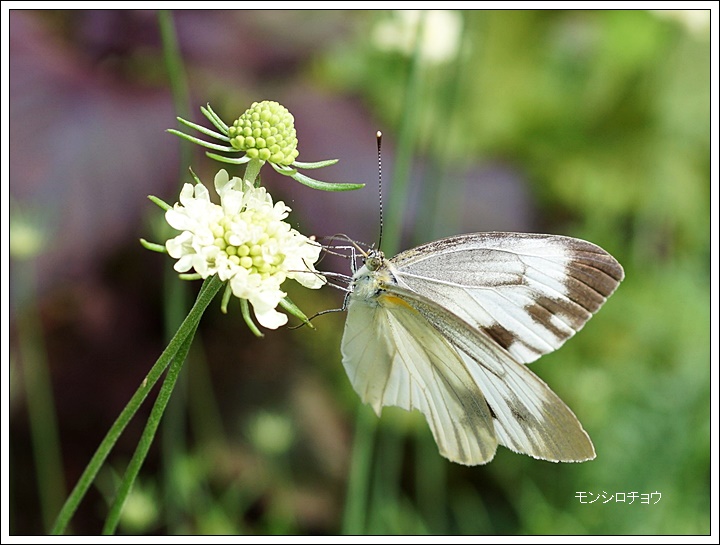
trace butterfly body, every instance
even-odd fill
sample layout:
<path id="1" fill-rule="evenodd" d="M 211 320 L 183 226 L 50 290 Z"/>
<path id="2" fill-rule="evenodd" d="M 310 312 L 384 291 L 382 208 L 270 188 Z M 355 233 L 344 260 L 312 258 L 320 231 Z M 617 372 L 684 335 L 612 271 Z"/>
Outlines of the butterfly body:
<path id="1" fill-rule="evenodd" d="M 595 457 L 593 445 L 572 411 L 525 365 L 562 345 L 596 312 L 624 276 L 622 268 L 611 255 L 591 243 L 567 237 L 510 233 L 474 233 L 434 241 L 386 259 L 380 252 L 372 253 L 353 277 L 348 303 L 348 315 L 342 342 L 343 364 L 362 401 L 370 404 L 378 415 L 384 405 L 420 410 L 425 416 L 442 455 L 455 462 L 471 465 L 486 463 L 493 458 L 498 444 L 537 458 L 554 461 L 584 461 Z"/>

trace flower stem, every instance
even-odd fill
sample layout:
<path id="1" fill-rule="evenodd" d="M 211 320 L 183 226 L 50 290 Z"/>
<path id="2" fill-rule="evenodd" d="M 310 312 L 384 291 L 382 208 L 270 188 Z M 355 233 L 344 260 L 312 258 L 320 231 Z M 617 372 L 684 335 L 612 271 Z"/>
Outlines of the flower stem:
<path id="1" fill-rule="evenodd" d="M 426 12 L 422 11 L 416 32 L 414 52 L 410 62 L 403 110 L 399 126 L 398 142 L 390 192 L 387 199 L 388 214 L 385 222 L 384 233 L 385 251 L 387 255 L 394 255 L 397 251 L 401 240 L 404 212 L 407 208 L 407 197 L 411 166 L 414 152 L 417 141 L 419 119 L 418 108 L 419 97 L 422 86 L 422 74 L 420 54 L 420 46 L 425 27 Z"/>
<path id="2" fill-rule="evenodd" d="M 119 416 L 102 441 L 61 510 L 50 533 L 57 535 L 64 533 L 69 522 L 105 460 L 125 428 L 136 412 L 156 382 L 184 345 L 191 339 L 204 312 L 207 307 L 222 286 L 222 282 L 215 276 L 205 281 L 194 305 L 168 345 Z"/>
<path id="3" fill-rule="evenodd" d="M 251 159 L 247 164 L 245 173 L 243 177 L 245 181 L 246 181 L 253 185 L 253 187 L 257 187 L 259 184 L 255 182 L 258 175 L 263 164 L 263 162 L 258 159 Z"/>
<path id="4" fill-rule="evenodd" d="M 190 118 L 190 104 L 189 93 L 186 74 L 182 57 L 179 47 L 172 12 L 168 10 L 159 10 L 157 14 L 158 23 L 163 47 L 163 54 L 168 75 L 176 113 L 177 117 Z"/>
<path id="5" fill-rule="evenodd" d="M 21 263 L 24 267 L 17 279 L 24 282 L 29 293 L 28 302 L 24 312 L 18 315 L 18 335 L 20 346 L 20 366 L 24 384 L 37 479 L 39 499 L 44 531 L 49 530 L 56 515 L 60 509 L 66 492 L 58 427 L 53 396 L 52 383 L 38 306 L 35 262 L 30 260 Z"/>
<path id="6" fill-rule="evenodd" d="M 154 439 L 158 427 L 164 413 L 190 347 L 195 330 L 193 329 L 192 334 L 186 337 L 185 341 L 173 358 L 167 374 L 147 422 L 134 454 L 127 468 L 105 523 L 103 530 L 103 535 L 113 535 L 119 522 L 122 509 L 135 481 Z"/>
<path id="7" fill-rule="evenodd" d="M 163 511 L 167 528 L 173 533 L 180 517 L 178 486 L 178 477 L 174 469 L 176 460 L 183 456 L 185 451 L 186 405 L 186 379 L 175 385 L 173 400 L 165 411 L 165 420 L 160 438 L 162 462 L 162 475 L 161 484 L 164 507 Z M 179 45 L 172 10 L 159 10 L 157 16 L 158 24 L 162 40 L 163 55 L 168 75 L 168 82 L 172 95 L 176 117 L 190 119 L 190 97 L 188 80 L 183 58 Z M 165 268 L 163 307 L 165 336 L 168 340 L 182 320 L 188 306 L 188 291 L 183 282 L 177 282 L 175 272 Z M 195 149 L 187 141 L 181 140 L 179 170 L 182 177 L 189 169 L 197 184 L 199 180 L 190 167 L 190 161 Z M 181 133 L 182 137 L 192 138 Z"/>
<path id="8" fill-rule="evenodd" d="M 424 31 L 425 17 L 424 11 L 416 31 L 414 53 L 410 64 L 396 158 L 388 204 L 389 213 L 386 219 L 385 228 L 384 249 L 389 256 L 397 253 L 402 231 L 403 207 L 407 201 L 409 171 L 417 135 L 416 129 L 418 118 L 415 112 L 421 83 L 420 58 L 420 43 Z M 354 442 L 343 523 L 343 532 L 347 534 L 364 534 L 372 523 L 368 509 L 372 475 L 372 461 L 375 450 L 377 419 L 364 414 L 366 407 L 359 406 L 354 434 Z M 390 487 L 398 483 L 389 483 Z"/>
<path id="9" fill-rule="evenodd" d="M 375 415 L 369 407 L 359 404 L 357 412 L 349 479 L 346 495 L 345 507 L 343 515 L 342 530 L 343 535 L 359 535 L 365 533 L 367 522 L 366 514 L 368 507 L 369 486 L 374 446 L 375 433 L 377 425 Z"/>

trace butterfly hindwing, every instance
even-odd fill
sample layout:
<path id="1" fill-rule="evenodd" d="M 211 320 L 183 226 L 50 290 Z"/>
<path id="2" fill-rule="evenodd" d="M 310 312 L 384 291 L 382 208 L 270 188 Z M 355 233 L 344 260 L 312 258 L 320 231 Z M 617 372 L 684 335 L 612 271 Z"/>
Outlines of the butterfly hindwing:
<path id="1" fill-rule="evenodd" d="M 389 285 L 385 287 L 389 294 L 400 298 L 417 312 L 417 316 L 422 317 L 425 327 L 429 326 L 451 345 L 457 356 L 452 360 L 455 367 L 458 356 L 465 370 L 469 373 L 490 410 L 497 441 L 514 451 L 550 461 L 583 461 L 595 458 L 593 445 L 577 418 L 561 399 L 540 379 L 525 366 L 517 362 L 491 338 L 481 330 L 474 329 L 449 311 L 439 306 L 435 302 L 398 286 Z"/>
<path id="2" fill-rule="evenodd" d="M 363 401 L 370 404 L 379 415 L 382 406 L 397 406 L 409 410 L 418 409 L 425 415 L 441 454 L 454 462 L 470 465 L 484 464 L 493 458 L 498 442 L 515 451 L 550 461 L 581 461 L 595 458 L 593 446 L 574 414 L 534 373 L 514 360 L 492 340 L 429 300 L 396 286 L 386 286 L 386 293 L 369 302 L 365 300 L 351 300 L 342 346 L 343 362 L 351 382 Z"/>
<path id="3" fill-rule="evenodd" d="M 466 368 L 458 353 L 440 333 L 433 329 L 415 309 L 396 298 L 381 295 L 376 301 L 351 300 L 342 343 L 343 363 L 354 388 L 364 402 L 370 404 L 379 416 L 382 406 L 396 406 L 409 410 L 418 409 L 426 417 L 441 454 L 454 462 L 470 465 L 486 463 L 493 458 L 497 447 L 492 415 L 476 382 Z"/>

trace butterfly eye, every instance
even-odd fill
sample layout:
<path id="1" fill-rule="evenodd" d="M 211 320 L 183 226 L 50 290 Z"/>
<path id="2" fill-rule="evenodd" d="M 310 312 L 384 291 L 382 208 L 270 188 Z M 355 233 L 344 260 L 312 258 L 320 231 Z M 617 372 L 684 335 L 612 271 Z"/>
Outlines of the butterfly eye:
<path id="1" fill-rule="evenodd" d="M 381 259 L 378 258 L 373 256 L 368 258 L 365 263 L 366 267 L 371 271 L 375 271 L 380 268 L 380 267 L 382 263 Z"/>
<path id="2" fill-rule="evenodd" d="M 384 260 L 384 256 L 382 252 L 376 250 L 372 250 L 369 254 L 365 260 L 365 266 L 371 271 L 375 271 L 379 269 L 382 265 Z"/>

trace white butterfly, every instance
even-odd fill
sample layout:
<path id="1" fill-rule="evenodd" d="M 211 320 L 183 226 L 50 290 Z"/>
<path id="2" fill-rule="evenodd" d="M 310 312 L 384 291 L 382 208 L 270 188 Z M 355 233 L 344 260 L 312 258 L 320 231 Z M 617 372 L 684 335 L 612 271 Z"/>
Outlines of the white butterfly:
<path id="1" fill-rule="evenodd" d="M 560 347 L 599 309 L 625 276 L 621 265 L 608 253 L 590 242 L 562 236 L 492 232 L 461 235 L 428 243 L 386 260 L 380 251 L 370 253 L 353 277 L 348 298 L 348 314 L 342 341 L 343 364 L 355 390 L 379 415 L 383 406 L 398 406 L 408 410 L 418 409 L 425 415 L 442 456 L 465 465 L 487 464 L 494 457 L 498 443 L 518 452 L 549 461 L 585 461 L 596 457 L 592 443 L 574 414 L 550 388 L 524 365 Z"/>

